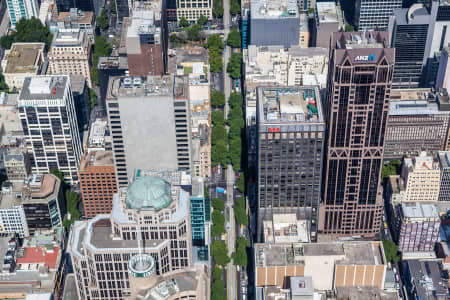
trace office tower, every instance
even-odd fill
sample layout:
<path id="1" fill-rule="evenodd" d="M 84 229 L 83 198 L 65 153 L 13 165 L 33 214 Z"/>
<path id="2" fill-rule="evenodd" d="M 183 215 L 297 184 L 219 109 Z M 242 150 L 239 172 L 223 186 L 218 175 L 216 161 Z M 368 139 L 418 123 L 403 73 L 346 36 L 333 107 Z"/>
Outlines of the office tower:
<path id="1" fill-rule="evenodd" d="M 78 182 L 78 167 L 82 151 L 81 144 L 75 112 L 75 107 L 69 77 L 62 75 L 54 75 L 50 76 L 37 76 L 25 78 L 24 84 L 20 93 L 18 102 L 19 110 L 19 116 L 21 120 L 33 173 L 40 174 L 45 174 L 50 172 L 54 169 L 59 169 L 63 174 L 68 183 L 72 184 Z"/>
<path id="2" fill-rule="evenodd" d="M 167 21 L 177 21 L 177 1 L 175 0 L 169 0 L 167 1 L 166 2 L 166 15 Z"/>
<path id="3" fill-rule="evenodd" d="M 117 20 L 120 25 L 123 21 L 123 18 L 126 18 L 130 16 L 130 13 L 131 7 L 129 7 L 129 1 L 127 0 L 116 0 L 115 3 L 116 3 L 117 19 Z"/>
<path id="4" fill-rule="evenodd" d="M 10 50 L 5 50 L 5 54 L 2 63 L 2 68 L 4 79 L 10 90 L 20 90 L 22 87 L 25 76 L 26 77 L 40 74 L 44 63 L 44 53 L 45 43 L 13 43 Z"/>
<path id="5" fill-rule="evenodd" d="M 441 177 L 441 171 L 439 166 L 432 156 L 427 156 L 426 151 L 419 154 L 421 155 L 411 158 L 406 158 L 403 160 L 401 176 L 405 183 L 405 195 L 402 202 L 427 201 L 433 202 L 438 200 Z"/>
<path id="6" fill-rule="evenodd" d="M 298 0 L 297 2 L 299 6 L 300 10 L 307 11 L 310 9 L 314 9 L 316 4 L 316 0 Z"/>
<path id="7" fill-rule="evenodd" d="M 450 110 L 443 105 L 439 105 L 437 97 L 433 94 L 432 89 L 399 89 L 391 91 L 388 124 L 386 132 L 384 156 L 384 160 L 401 159 L 406 156 L 416 156 L 425 151 L 433 155 L 437 154 L 438 151 L 446 149 L 448 142 L 448 136 L 450 117 Z"/>
<path id="8" fill-rule="evenodd" d="M 17 22 L 22 18 L 29 19 L 32 17 L 38 18 L 39 12 L 37 2 L 34 0 L 7 0 L 7 6 L 12 29 L 14 29 Z"/>
<path id="9" fill-rule="evenodd" d="M 60 29 L 55 33 L 50 50 L 48 54 L 49 66 L 49 74 L 65 74 L 80 75 L 84 76 L 89 87 L 92 87 L 91 77 L 89 64 L 91 48 L 91 41 L 86 32 L 79 29 Z"/>
<path id="10" fill-rule="evenodd" d="M 163 75 L 167 67 L 167 35 L 165 25 L 165 16 L 162 12 L 162 2 L 144 2 L 150 5 L 139 5 L 133 11 L 132 15 L 129 19 L 129 23 L 126 34 L 126 49 L 127 53 L 129 74 L 133 76 Z"/>
<path id="11" fill-rule="evenodd" d="M 76 114 L 78 126 L 80 134 L 80 140 L 83 140 L 83 133 L 88 129 L 89 125 L 90 116 L 91 110 L 90 106 L 89 91 L 86 81 L 85 77 L 82 75 L 70 75 L 69 77 L 70 79 Z"/>
<path id="12" fill-rule="evenodd" d="M 110 56 L 108 57 L 100 57 L 98 63 L 97 69 L 98 71 L 98 76 L 100 92 L 99 107 L 100 105 L 102 109 L 106 110 L 105 102 L 108 86 L 108 82 L 110 77 L 117 76 L 123 76 L 128 69 L 128 58 L 123 56 Z"/>
<path id="13" fill-rule="evenodd" d="M 357 27 L 359 31 L 363 31 L 382 30 L 384 31 L 388 29 L 389 22 L 390 18 L 393 14 L 393 10 L 402 7 L 402 0 L 356 0 L 356 6 L 355 11 L 354 22 Z"/>
<path id="14" fill-rule="evenodd" d="M 438 201 L 450 201 L 450 152 L 448 151 L 440 151 L 437 157 L 440 165 L 441 173 L 440 185 L 439 192 Z"/>
<path id="15" fill-rule="evenodd" d="M 190 137 L 189 102 L 187 96 L 186 83 L 183 77 L 175 77 L 170 76 L 150 76 L 146 78 L 136 77 L 114 77 L 110 79 L 109 87 L 106 102 L 109 125 L 113 142 L 113 148 L 117 179 L 119 187 L 126 186 L 133 177 L 136 169 L 190 170 Z"/>
<path id="16" fill-rule="evenodd" d="M 435 71 L 437 59 L 435 59 L 436 54 L 442 51 L 444 47 L 450 42 L 450 31 L 446 29 L 450 26 L 450 7 L 449 3 L 443 1 L 433 0 L 430 5 L 417 4 L 413 5 L 408 9 L 395 9 L 394 14 L 389 23 L 389 31 L 391 34 L 391 44 L 396 50 L 396 54 L 393 81 L 393 88 L 397 89 L 404 88 L 415 88 L 425 86 L 435 81 L 436 75 Z"/>
<path id="17" fill-rule="evenodd" d="M 128 264 L 133 256 L 139 252 L 136 233 L 140 232 L 142 239 L 141 246 L 142 252 L 151 255 L 155 261 L 155 274 L 162 275 L 177 270 L 188 268 L 192 265 L 192 242 L 189 207 L 189 194 L 178 185 L 172 184 L 161 178 L 152 176 L 146 176 L 137 178 L 127 189 L 120 189 L 115 196 L 111 215 L 99 215 L 88 221 L 76 222 L 71 230 L 67 249 L 71 257 L 76 276 L 78 294 L 80 299 L 94 298 L 107 299 L 131 299 L 130 277 L 128 271 Z M 104 272 L 113 268 L 115 272 Z"/>
<path id="18" fill-rule="evenodd" d="M 327 97 L 325 107 L 327 121 L 326 158 L 323 184 L 322 203 L 320 213 L 320 231 L 325 234 L 336 235 L 358 235 L 372 237 L 379 231 L 383 207 L 382 190 L 380 179 L 389 106 L 389 97 L 391 86 L 391 75 L 393 70 L 395 50 L 389 47 L 388 32 L 356 33 L 340 32 L 333 34 L 328 77 Z"/>
<path id="19" fill-rule="evenodd" d="M 438 70 L 436 78 L 436 82 L 435 89 L 438 90 L 442 88 L 444 88 L 448 90 L 446 91 L 450 90 L 450 63 L 449 59 L 450 53 L 450 48 L 446 46 L 447 47 L 444 47 L 441 53 L 439 63 Z"/>
<path id="20" fill-rule="evenodd" d="M 61 227 L 66 208 L 61 187 L 61 180 L 52 174 L 46 174 L 44 175 L 33 175 L 26 180 L 23 186 L 22 193 L 22 204 L 29 232 L 32 234 L 39 229 L 55 229 Z"/>
<path id="21" fill-rule="evenodd" d="M 258 89 L 257 108 L 257 153 L 258 199 L 258 227 L 257 240 L 263 240 L 262 228 L 265 220 L 273 222 L 279 215 L 294 214 L 301 224 L 305 225 L 306 233 L 298 233 L 299 238 L 306 237 L 306 241 L 311 240 L 315 241 L 317 237 L 317 224 L 320 190 L 323 145 L 325 126 L 322 109 L 319 90 L 317 86 L 302 86 L 300 87 L 264 87 Z M 298 226 L 297 231 L 304 230 Z"/>
<path id="22" fill-rule="evenodd" d="M 402 257 L 405 258 L 419 255 L 423 257 L 425 256 L 434 257 L 435 243 L 439 240 L 440 218 L 438 209 L 435 205 L 415 202 L 411 203 L 402 203 L 396 207 L 395 220 L 396 225 L 394 229 L 399 248 L 397 249 L 402 253 Z"/>
<path id="23" fill-rule="evenodd" d="M 189 21 L 196 22 L 201 15 L 205 16 L 210 20 L 212 20 L 212 11 L 213 1 L 209 0 L 194 1 L 192 0 L 177 0 L 176 14 L 179 22 L 183 17 Z"/>
<path id="24" fill-rule="evenodd" d="M 314 22 L 313 39 L 313 43 L 315 47 L 320 47 L 328 49 L 331 37 L 333 32 L 337 32 L 344 28 L 343 16 L 341 10 L 337 7 L 335 2 L 316 2 L 316 8 L 314 14 Z"/>
<path id="25" fill-rule="evenodd" d="M 271 0 L 267 1 L 259 0 L 250 2 L 250 44 L 253 45 L 260 46 L 281 45 L 287 48 L 295 45 L 299 45 L 300 27 L 300 20 L 297 3 L 295 0 Z"/>
<path id="26" fill-rule="evenodd" d="M 190 211 L 191 219 L 192 241 L 194 247 L 194 251 L 199 260 L 208 261 L 209 259 L 208 245 L 210 244 L 209 231 L 210 211 L 211 211 L 209 199 L 204 195 L 204 181 L 202 177 L 192 177 L 192 191 L 190 197 Z"/>
<path id="27" fill-rule="evenodd" d="M 84 217 L 91 218 L 99 214 L 108 214 L 111 212 L 113 195 L 117 192 L 117 187 L 113 157 L 113 153 L 110 151 L 97 151 L 93 152 L 90 152 L 82 157 L 80 165 L 79 177 L 84 213 Z"/>

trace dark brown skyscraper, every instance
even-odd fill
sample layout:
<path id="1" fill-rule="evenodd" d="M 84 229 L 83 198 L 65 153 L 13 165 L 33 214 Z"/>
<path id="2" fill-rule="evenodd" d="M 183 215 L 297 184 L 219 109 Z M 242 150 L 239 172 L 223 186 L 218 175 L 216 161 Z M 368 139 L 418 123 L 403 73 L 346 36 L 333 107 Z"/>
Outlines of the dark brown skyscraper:
<path id="1" fill-rule="evenodd" d="M 339 32 L 332 35 L 326 102 L 324 106 L 327 120 L 326 143 L 326 158 L 323 183 L 319 229 L 321 233 L 342 236 L 349 235 L 374 236 L 379 230 L 383 211 L 382 188 L 380 182 L 380 177 L 384 147 L 384 139 L 388 117 L 389 101 L 395 52 L 389 45 L 388 32 L 353 33 Z"/>

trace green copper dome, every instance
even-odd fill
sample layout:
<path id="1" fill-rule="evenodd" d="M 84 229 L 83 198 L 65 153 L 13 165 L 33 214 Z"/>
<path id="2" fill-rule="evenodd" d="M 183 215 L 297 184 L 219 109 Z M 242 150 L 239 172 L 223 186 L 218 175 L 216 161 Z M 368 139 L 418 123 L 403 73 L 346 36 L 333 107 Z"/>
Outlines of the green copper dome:
<path id="1" fill-rule="evenodd" d="M 151 176 L 144 176 L 131 183 L 128 189 L 127 194 L 126 200 L 125 202 L 128 208 L 133 209 L 139 210 L 148 208 L 152 208 L 158 210 L 168 207 L 172 201 L 170 184 L 164 180 L 160 178 Z"/>

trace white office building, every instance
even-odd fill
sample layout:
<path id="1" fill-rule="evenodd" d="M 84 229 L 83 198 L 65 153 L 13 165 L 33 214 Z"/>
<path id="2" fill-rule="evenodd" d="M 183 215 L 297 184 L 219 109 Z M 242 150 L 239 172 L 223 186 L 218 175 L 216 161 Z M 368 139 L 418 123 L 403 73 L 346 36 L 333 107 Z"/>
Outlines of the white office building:
<path id="1" fill-rule="evenodd" d="M 355 24 L 359 31 L 365 31 L 378 30 L 382 31 L 388 29 L 390 17 L 393 16 L 393 10 L 402 7 L 402 0 L 356 0 L 355 19 Z"/>
<path id="2" fill-rule="evenodd" d="M 78 182 L 78 169 L 82 151 L 75 110 L 74 101 L 69 76 L 64 75 L 52 76 L 35 76 L 25 78 L 24 84 L 21 91 L 18 102 L 19 110 L 19 117 L 21 120 L 27 147 L 31 162 L 32 172 L 43 174 L 48 173 L 54 169 L 59 169 L 64 175 L 66 181 L 72 184 Z"/>

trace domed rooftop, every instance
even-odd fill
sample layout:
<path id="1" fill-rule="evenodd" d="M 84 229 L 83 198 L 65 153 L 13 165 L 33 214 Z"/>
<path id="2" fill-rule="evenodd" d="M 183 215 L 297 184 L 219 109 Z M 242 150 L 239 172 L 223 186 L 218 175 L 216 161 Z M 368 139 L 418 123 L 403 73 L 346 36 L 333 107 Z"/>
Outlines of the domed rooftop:
<path id="1" fill-rule="evenodd" d="M 151 176 L 145 176 L 131 183 L 127 191 L 127 196 L 125 202 L 128 208 L 133 209 L 140 210 L 148 208 L 152 208 L 156 210 L 160 210 L 166 208 L 170 205 L 172 201 L 170 184 L 164 180 L 160 178 Z"/>

